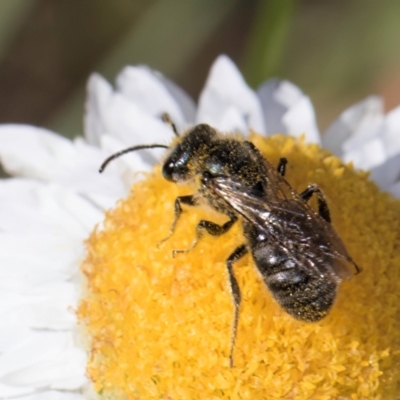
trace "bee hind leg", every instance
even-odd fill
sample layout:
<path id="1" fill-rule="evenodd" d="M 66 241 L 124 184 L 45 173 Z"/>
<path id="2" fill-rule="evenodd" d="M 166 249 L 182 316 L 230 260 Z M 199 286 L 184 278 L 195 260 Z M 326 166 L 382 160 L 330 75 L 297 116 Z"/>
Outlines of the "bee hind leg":
<path id="1" fill-rule="evenodd" d="M 222 225 L 217 224 L 213 222 L 205 220 L 200 221 L 196 228 L 196 236 L 192 244 L 188 249 L 184 250 L 173 250 L 173 257 L 178 253 L 184 253 L 189 251 L 193 249 L 197 244 L 199 240 L 203 237 L 206 232 L 214 236 L 219 236 L 227 232 L 233 225 L 238 219 L 236 215 L 231 215 L 228 221 Z"/>
<path id="2" fill-rule="evenodd" d="M 304 191 L 300 193 L 300 197 L 306 202 L 311 198 L 314 193 L 317 195 L 318 201 L 318 214 L 328 222 L 331 222 L 330 212 L 324 195 L 320 188 L 315 184 L 310 184 Z"/>
<path id="3" fill-rule="evenodd" d="M 239 311 L 241 300 L 241 292 L 236 278 L 233 271 L 233 264 L 249 252 L 247 245 L 243 244 L 236 248 L 226 261 L 226 263 L 229 279 L 229 284 L 231 291 L 233 299 L 234 307 L 234 314 L 232 330 L 231 342 L 229 358 L 230 362 L 230 367 L 233 367 L 233 353 L 236 340 L 238 321 L 239 315 Z"/>

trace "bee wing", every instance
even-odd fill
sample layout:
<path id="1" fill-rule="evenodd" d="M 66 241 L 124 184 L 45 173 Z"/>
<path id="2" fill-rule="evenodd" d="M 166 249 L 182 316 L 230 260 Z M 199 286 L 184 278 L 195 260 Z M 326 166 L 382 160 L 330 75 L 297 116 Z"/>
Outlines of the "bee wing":
<path id="1" fill-rule="evenodd" d="M 319 271 L 321 273 L 328 273 L 339 280 L 348 278 L 352 276 L 350 268 L 355 265 L 348 254 L 344 245 L 331 224 L 322 218 L 299 196 L 282 177 L 283 184 L 273 188 L 267 186 L 265 190 L 251 189 L 241 182 L 225 177 L 212 178 L 209 184 L 212 190 L 223 199 L 237 212 L 260 232 L 264 233 L 269 241 L 273 241 L 287 252 L 289 257 Z M 277 183 L 281 183 L 281 180 L 277 179 Z"/>

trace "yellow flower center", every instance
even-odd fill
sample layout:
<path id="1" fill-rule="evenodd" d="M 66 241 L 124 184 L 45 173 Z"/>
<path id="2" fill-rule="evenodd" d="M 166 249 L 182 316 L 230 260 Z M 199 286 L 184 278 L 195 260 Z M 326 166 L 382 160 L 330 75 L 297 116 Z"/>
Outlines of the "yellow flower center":
<path id="1" fill-rule="evenodd" d="M 193 193 L 193 187 L 179 186 L 162 179 L 159 166 L 144 180 L 134 186 L 129 197 L 119 202 L 115 209 L 107 213 L 103 228 L 94 231 L 87 242 L 87 256 L 81 268 L 87 278 L 87 292 L 79 307 L 78 314 L 89 337 L 90 355 L 87 369 L 97 391 L 107 397 L 129 399 L 259 399 L 264 398 L 311 399 L 390 399 L 400 395 L 400 202 L 379 191 L 375 184 L 369 181 L 367 173 L 356 171 L 316 145 L 305 144 L 295 139 L 279 135 L 268 138 L 252 135 L 251 140 L 274 166 L 282 156 L 288 159 L 286 178 L 296 190 L 301 191 L 310 183 L 317 183 L 325 193 L 330 208 L 333 224 L 355 262 L 362 268 L 362 272 L 341 283 L 338 297 L 329 315 L 318 323 L 306 323 L 293 319 L 277 305 L 257 272 L 251 255 L 244 256 L 234 267 L 242 295 L 233 369 L 229 365 L 233 309 L 232 297 L 228 287 L 225 260 L 244 240 L 239 223 L 221 237 L 204 236 L 193 250 L 173 257 L 172 250 L 188 248 L 195 236 L 195 228 L 200 218 L 222 223 L 227 218 L 212 211 L 196 207 L 186 207 L 172 237 L 164 243 L 158 243 L 168 235 L 174 216 L 174 201 L 177 196 Z"/>

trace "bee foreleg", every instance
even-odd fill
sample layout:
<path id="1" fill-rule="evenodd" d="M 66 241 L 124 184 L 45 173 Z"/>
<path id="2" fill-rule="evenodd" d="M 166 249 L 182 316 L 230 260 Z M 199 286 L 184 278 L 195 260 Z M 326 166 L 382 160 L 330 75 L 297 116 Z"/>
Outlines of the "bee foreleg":
<path id="1" fill-rule="evenodd" d="M 277 169 L 278 173 L 282 176 L 284 176 L 286 171 L 286 166 L 288 162 L 286 158 L 282 157 L 283 158 L 280 158 Z"/>
<path id="2" fill-rule="evenodd" d="M 180 217 L 183 210 L 182 209 L 181 204 L 183 204 L 191 206 L 196 206 L 197 204 L 196 200 L 194 195 L 189 195 L 185 196 L 180 196 L 176 198 L 174 205 L 174 215 L 175 217 L 170 229 L 168 236 L 158 242 L 158 245 L 168 240 L 173 234 L 175 230 L 178 221 Z"/>
<path id="3" fill-rule="evenodd" d="M 205 232 L 206 232 L 214 236 L 219 236 L 227 232 L 237 220 L 237 217 L 234 215 L 230 215 L 231 219 L 222 225 L 217 224 L 213 222 L 205 220 L 200 221 L 196 228 L 196 236 L 192 244 L 188 249 L 184 250 L 174 250 L 173 253 L 174 257 L 176 253 L 182 253 L 187 252 L 193 249 L 197 244 L 199 240 L 203 237 Z"/>
<path id="4" fill-rule="evenodd" d="M 300 192 L 300 197 L 307 202 L 315 192 L 317 194 L 318 202 L 318 209 L 319 215 L 323 218 L 328 222 L 331 222 L 330 212 L 324 195 L 320 188 L 315 184 L 310 184 L 301 194 Z"/>
<path id="5" fill-rule="evenodd" d="M 234 316 L 232 330 L 231 343 L 229 359 L 230 359 L 230 367 L 233 367 L 233 354 L 236 338 L 238 322 L 239 315 L 239 311 L 241 300 L 241 294 L 239 285 L 233 271 L 233 264 L 236 262 L 246 254 L 249 252 L 247 245 L 243 244 L 236 248 L 226 261 L 226 263 L 229 279 L 229 284 L 231 291 L 233 299 L 234 305 Z"/>

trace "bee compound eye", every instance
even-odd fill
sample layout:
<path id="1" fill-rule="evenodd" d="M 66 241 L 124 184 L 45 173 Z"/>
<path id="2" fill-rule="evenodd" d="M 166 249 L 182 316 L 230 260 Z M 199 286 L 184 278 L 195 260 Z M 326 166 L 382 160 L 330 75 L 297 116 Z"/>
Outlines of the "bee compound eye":
<path id="1" fill-rule="evenodd" d="M 162 173 L 164 178 L 169 181 L 175 182 L 181 182 L 189 180 L 193 177 L 193 172 L 194 174 L 193 168 L 189 168 L 187 157 L 183 156 L 177 159 L 168 159 L 164 164 L 162 169 Z"/>
<path id="2" fill-rule="evenodd" d="M 173 181 L 174 166 L 174 162 L 169 160 L 167 160 L 163 165 L 162 169 L 162 173 L 164 178 L 169 181 Z"/>

